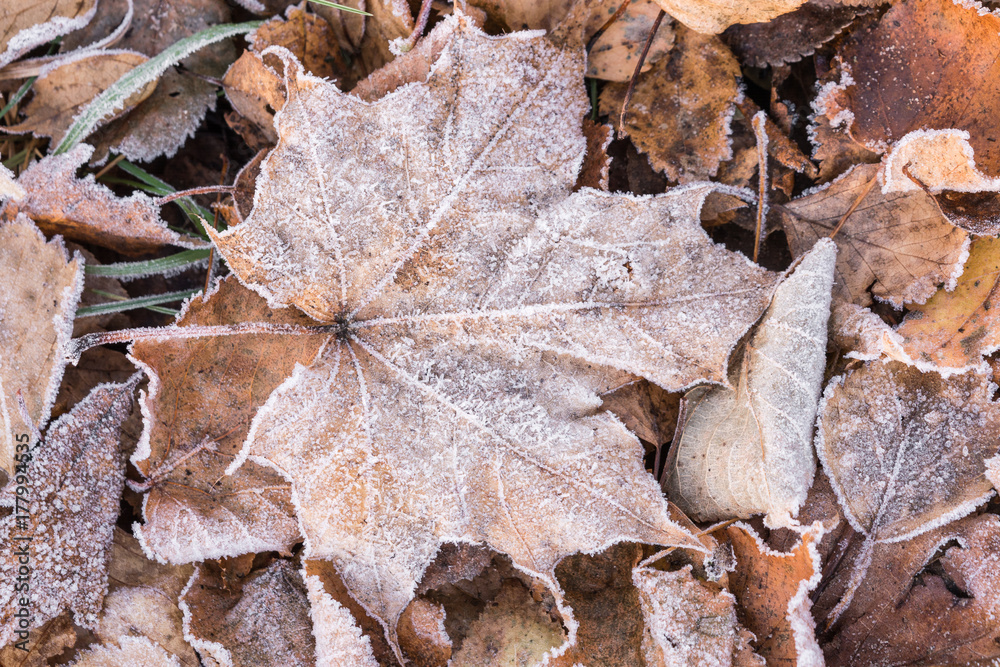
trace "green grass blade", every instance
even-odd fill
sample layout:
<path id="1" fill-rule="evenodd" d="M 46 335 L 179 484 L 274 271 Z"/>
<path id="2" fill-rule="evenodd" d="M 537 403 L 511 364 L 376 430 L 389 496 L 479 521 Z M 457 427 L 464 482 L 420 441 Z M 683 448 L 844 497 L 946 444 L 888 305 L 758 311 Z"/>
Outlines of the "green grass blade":
<path id="1" fill-rule="evenodd" d="M 325 0 L 310 0 L 311 2 L 336 9 L 346 12 L 366 16 L 371 16 L 373 15 L 365 11 Z"/>
<path id="2" fill-rule="evenodd" d="M 170 256 L 158 259 L 134 262 L 128 262 L 105 265 L 86 265 L 85 270 L 86 275 L 105 276 L 120 278 L 133 278 L 156 274 L 169 273 L 200 262 L 208 258 L 210 254 L 210 249 L 194 249 L 180 252 Z"/>
<path id="3" fill-rule="evenodd" d="M 139 187 L 151 194 L 161 197 L 176 192 L 174 187 L 126 160 L 122 160 L 117 164 L 121 169 L 135 178 L 141 183 Z M 197 204 L 188 196 L 174 201 L 197 227 L 201 236 L 206 239 L 208 238 L 203 228 L 203 220 L 214 219 L 214 213 Z"/>
<path id="4" fill-rule="evenodd" d="M 202 291 L 199 289 L 182 291 L 118 301 L 79 308 L 76 313 L 76 318 L 80 318 L 113 313 L 134 309 L 155 307 L 161 304 L 184 300 Z M 156 308 L 157 312 L 166 312 L 166 314 L 173 314 L 177 311 Z"/>
<path id="5" fill-rule="evenodd" d="M 249 32 L 262 25 L 262 20 L 237 24 L 228 24 L 213 26 L 175 43 L 156 56 L 128 72 L 94 99 L 77 117 L 63 139 L 52 154 L 64 153 L 74 147 L 95 130 L 104 118 L 121 109 L 127 98 L 157 78 L 172 65 L 205 46 L 229 37 Z"/>
<path id="6" fill-rule="evenodd" d="M 12 96 L 9 101 L 0 112 L 0 118 L 5 117 L 10 110 L 25 96 L 37 78 L 37 76 L 28 78 L 16 92 Z"/>

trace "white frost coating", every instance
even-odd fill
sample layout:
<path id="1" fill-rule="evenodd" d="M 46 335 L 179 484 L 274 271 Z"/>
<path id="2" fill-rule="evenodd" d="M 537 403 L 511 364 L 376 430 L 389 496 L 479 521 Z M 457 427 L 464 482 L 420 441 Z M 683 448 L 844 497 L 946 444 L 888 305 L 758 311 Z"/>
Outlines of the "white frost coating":
<path id="1" fill-rule="evenodd" d="M 84 49 L 78 49 L 60 56 L 56 59 L 46 64 L 39 70 L 38 77 L 39 81 L 43 80 L 54 71 L 66 65 L 98 56 L 135 55 L 148 59 L 148 56 L 139 52 L 127 49 L 93 50 L 89 47 Z M 33 136 L 46 136 L 48 135 L 35 135 Z"/>
<path id="2" fill-rule="evenodd" d="M 114 640 L 118 646 L 106 644 L 92 647 L 79 653 L 77 659 L 71 663 L 72 667 L 182 667 L 178 657 L 169 653 L 146 636 L 139 636 L 121 635 Z"/>
<path id="3" fill-rule="evenodd" d="M 18 200 L 24 197 L 26 193 L 22 187 L 16 181 L 14 175 L 11 171 L 0 163 L 0 202 L 7 198 Z"/>
<path id="4" fill-rule="evenodd" d="M 142 525 L 138 522 L 133 522 L 132 527 L 133 534 L 139 543 L 144 554 L 149 559 L 165 565 L 169 565 L 168 561 L 150 548 L 146 541 Z M 143 497 L 143 513 L 145 513 L 145 505 L 149 495 Z"/>
<path id="5" fill-rule="evenodd" d="M 192 613 L 185 599 L 200 573 L 200 567 L 195 565 L 192 575 L 181 592 L 178 601 L 178 606 L 182 612 L 183 616 L 182 626 L 184 639 L 201 654 L 204 654 L 219 662 L 224 667 L 235 667 L 229 651 L 219 643 L 197 637 L 191 630 Z"/>
<path id="6" fill-rule="evenodd" d="M 1000 490 L 1000 453 L 985 461 L 986 472 L 986 476 L 990 481 L 994 487 L 995 490 Z"/>
<path id="7" fill-rule="evenodd" d="M 125 34 L 131 26 L 134 15 L 134 0 L 126 0 L 126 13 L 118 27 L 113 31 L 98 41 L 88 45 L 79 48 L 66 54 L 68 56 L 85 51 L 92 53 L 100 52 L 101 50 L 118 42 Z"/>
<path id="8" fill-rule="evenodd" d="M 57 335 L 56 352 L 58 360 L 51 376 L 46 390 L 41 421 L 36 425 L 39 430 L 43 429 L 47 423 L 58 392 L 68 359 L 68 352 L 73 333 L 73 325 L 77 308 L 84 286 L 85 259 L 79 251 L 74 251 L 71 259 L 67 257 L 67 262 L 76 262 L 78 268 L 73 282 L 64 288 L 61 301 L 63 307 L 53 316 L 52 325 Z M 56 235 L 51 242 L 63 249 L 64 254 L 69 255 L 63 244 L 63 237 Z"/>
<path id="9" fill-rule="evenodd" d="M 995 454 L 995 435 L 1000 429 L 1000 411 L 992 400 L 993 385 L 988 376 L 970 373 L 946 379 L 896 362 L 870 363 L 831 382 L 824 395 L 817 430 L 816 449 L 846 518 L 854 529 L 865 536 L 865 545 L 856 561 L 846 593 L 831 615 L 835 619 L 848 607 L 867 570 L 875 544 L 905 541 L 970 514 L 995 493 L 983 473 L 987 457 Z"/>
<path id="10" fill-rule="evenodd" d="M 788 603 L 786 617 L 790 624 L 796 649 L 797 667 L 825 667 L 825 658 L 816 638 L 816 623 L 811 610 L 812 604 L 809 594 L 814 590 L 821 580 L 822 562 L 817 546 L 822 538 L 824 532 L 823 523 L 817 521 L 810 527 L 803 529 L 796 529 L 804 538 L 807 531 L 815 533 L 814 538 L 806 545 L 813 564 L 813 575 L 807 580 L 800 581 L 797 591 Z"/>
<path id="11" fill-rule="evenodd" d="M 829 239 L 823 239 L 795 265 L 776 291 L 769 308 L 747 346 L 742 363 L 730 381 L 732 388 L 697 389 L 687 395 L 692 404 L 678 444 L 672 454 L 667 484 L 668 496 L 694 519 L 708 521 L 766 513 L 765 522 L 772 527 L 794 525 L 794 518 L 810 487 L 815 467 L 812 451 L 812 427 L 821 389 L 825 362 L 827 326 L 837 248 Z"/>
<path id="12" fill-rule="evenodd" d="M 1000 192 L 1000 178 L 989 178 L 977 169 L 973 149 L 969 143 L 970 135 L 968 131 L 955 129 L 939 130 L 919 130 L 908 133 L 893 145 L 883 159 L 884 168 L 880 173 L 883 193 L 917 191 L 925 188 L 934 193 L 944 190 L 963 192 Z"/>
<path id="13" fill-rule="evenodd" d="M 967 9 L 971 10 L 976 12 L 978 16 L 992 15 L 1000 17 L 1000 9 L 990 10 L 977 0 L 952 0 L 955 5 Z"/>
<path id="14" fill-rule="evenodd" d="M 262 14 L 267 12 L 267 7 L 257 0 L 235 0 L 236 3 L 253 13 Z"/>
<path id="15" fill-rule="evenodd" d="M 370 639 L 362 633 L 350 612 L 327 593 L 321 580 L 318 576 L 307 574 L 305 568 L 300 572 L 307 588 L 312 622 L 312 631 L 316 641 L 316 667 L 378 667 L 371 646 Z"/>
<path id="16" fill-rule="evenodd" d="M 833 118 L 822 119 L 828 115 L 828 108 L 831 103 L 835 104 L 834 97 L 839 93 L 856 83 L 851 74 L 851 69 L 848 63 L 841 62 L 841 76 L 839 81 L 831 81 L 820 86 L 811 104 L 812 112 L 808 117 L 807 136 L 813 147 L 813 158 L 820 144 L 817 137 L 817 129 L 820 124 L 827 122 L 832 129 L 840 127 L 850 128 L 855 118 L 853 112 L 847 109 L 840 109 Z"/>
<path id="17" fill-rule="evenodd" d="M 97 8 L 96 1 L 89 11 L 77 17 L 69 17 L 57 16 L 44 23 L 34 25 L 19 32 L 8 41 L 6 50 L 0 54 L 0 67 L 5 66 L 36 47 L 51 41 L 55 38 L 86 26 L 95 15 Z"/>
<path id="18" fill-rule="evenodd" d="M 154 420 L 152 412 L 151 401 L 160 391 L 160 378 L 153 368 L 133 356 L 130 352 L 126 358 L 144 373 L 148 379 L 148 384 L 146 389 L 140 391 L 139 404 L 143 420 L 143 429 L 139 440 L 130 458 L 131 463 L 137 466 L 142 461 L 146 460 L 151 455 L 150 442 L 150 434 Z"/>

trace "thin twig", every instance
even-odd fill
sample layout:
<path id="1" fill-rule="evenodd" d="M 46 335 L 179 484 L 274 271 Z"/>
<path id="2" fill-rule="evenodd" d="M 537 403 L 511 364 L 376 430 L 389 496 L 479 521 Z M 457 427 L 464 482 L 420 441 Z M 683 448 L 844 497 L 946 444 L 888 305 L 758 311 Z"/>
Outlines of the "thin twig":
<path id="1" fill-rule="evenodd" d="M 632 76 L 630 80 L 622 106 L 619 122 L 619 136 L 624 133 L 626 110 L 630 102 L 640 73 L 654 38 L 665 15 L 665 11 L 661 9 L 658 14 L 651 29 L 639 58 Z"/>
<path id="2" fill-rule="evenodd" d="M 120 154 L 110 162 L 95 175 L 95 180 L 98 180 L 116 166 L 120 162 L 125 158 L 125 154 Z"/>
<path id="3" fill-rule="evenodd" d="M 759 193 L 757 205 L 757 215 L 753 256 L 754 263 L 758 261 L 760 247 L 765 230 L 765 219 L 767 207 L 768 177 L 768 138 L 765 127 L 766 119 L 766 113 L 762 110 L 756 113 L 751 120 L 756 140 L 756 147 L 758 155 L 758 179 Z"/>
<path id="4" fill-rule="evenodd" d="M 863 192 L 852 204 L 848 211 L 844 214 L 828 237 L 832 240 L 857 208 L 862 200 L 866 197 L 873 188 L 878 179 L 874 177 Z"/>
<path id="5" fill-rule="evenodd" d="M 174 200 L 194 195 L 219 193 L 232 194 L 235 190 L 235 186 L 231 185 L 230 186 L 221 185 L 217 186 L 206 186 L 175 192 L 155 200 L 156 206 L 162 206 Z"/>
<path id="6" fill-rule="evenodd" d="M 586 51 L 588 54 L 599 39 L 616 21 L 618 21 L 630 4 L 631 0 L 624 0 L 611 17 L 591 36 L 586 45 Z"/>
<path id="7" fill-rule="evenodd" d="M 399 50 L 402 52 L 407 52 L 413 49 L 417 42 L 423 34 L 427 24 L 432 4 L 432 0 L 422 0 L 420 9 L 414 29 L 409 37 L 400 45 Z"/>

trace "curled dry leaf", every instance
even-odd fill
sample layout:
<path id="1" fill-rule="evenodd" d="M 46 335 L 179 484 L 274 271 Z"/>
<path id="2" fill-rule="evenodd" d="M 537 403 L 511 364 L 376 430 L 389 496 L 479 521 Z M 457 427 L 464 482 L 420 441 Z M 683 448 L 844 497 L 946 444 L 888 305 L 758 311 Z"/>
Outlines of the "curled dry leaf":
<path id="1" fill-rule="evenodd" d="M 312 633 L 306 587 L 299 572 L 289 562 L 279 559 L 228 586 L 215 570 L 206 565 L 198 566 L 181 596 L 181 608 L 184 613 L 184 634 L 186 639 L 202 653 L 222 664 L 234 667 L 303 667 L 315 665 L 316 646 Z"/>
<path id="2" fill-rule="evenodd" d="M 833 612 L 834 620 L 847 605 L 868 570 L 875 544 L 906 540 L 968 514 L 991 497 L 993 488 L 985 476 L 985 461 L 999 452 L 995 435 L 1000 427 L 1000 408 L 992 399 L 990 377 L 973 373 L 943 379 L 938 373 L 927 372 L 896 362 L 868 362 L 859 369 L 833 380 L 824 392 L 815 447 L 848 521 L 867 540 L 853 563 L 852 579 L 842 601 Z"/>
<path id="3" fill-rule="evenodd" d="M 0 292 L 0 412 L 4 433 L 0 451 L 0 466 L 9 473 L 13 471 L 16 446 L 24 434 L 31 437 L 34 427 L 43 427 L 48 421 L 66 364 L 65 353 L 72 331 L 73 321 L 83 282 L 83 258 L 76 252 L 71 259 L 60 238 L 48 242 L 27 217 L 19 215 L 13 221 L 0 224 L 0 282 L 4 287 Z M 22 397 L 32 424 L 23 423 L 18 402 L 18 391 Z"/>
<path id="4" fill-rule="evenodd" d="M 324 342 L 325 335 L 287 337 L 248 334 L 244 336 L 208 338 L 194 342 L 182 340 L 138 341 L 131 348 L 131 355 L 151 379 L 149 391 L 141 400 L 146 421 L 141 442 L 132 460 L 151 486 L 143 505 L 144 524 L 137 531 L 151 555 L 177 564 L 269 550 L 288 552 L 300 538 L 287 481 L 271 469 L 250 462 L 232 476 L 223 474 L 242 444 L 254 414 L 276 387 L 299 365 L 311 362 Z M 306 324 L 309 318 L 290 310 L 270 311 L 261 298 L 228 277 L 210 296 L 193 298 L 177 321 L 179 328 L 230 324 L 247 320 L 277 324 Z"/>
<path id="5" fill-rule="evenodd" d="M 120 426 L 132 410 L 132 394 L 142 375 L 137 373 L 128 383 L 99 385 L 69 413 L 53 423 L 39 447 L 21 455 L 7 494 L 24 487 L 14 512 L 0 520 L 0 543 L 5 557 L 0 562 L 0 572 L 8 582 L 24 581 L 18 554 L 28 551 L 31 564 L 29 587 L 26 596 L 11 585 L 0 593 L 0 646 L 27 638 L 27 631 L 70 609 L 76 624 L 96 628 L 108 584 L 108 560 L 124 482 L 124 464 L 118 448 Z M 20 625 L 26 606 L 30 606 L 30 621 Z M 27 596 L 30 605 L 20 603 Z"/>
<path id="6" fill-rule="evenodd" d="M 582 167 L 578 176 L 575 189 L 586 187 L 608 191 L 609 177 L 611 159 L 606 150 L 612 141 L 614 132 L 610 125 L 600 124 L 585 118 L 583 122 L 583 131 L 587 140 L 587 146 Z"/>
<path id="7" fill-rule="evenodd" d="M 802 5 L 807 0 L 758 0 L 754 2 L 747 2 L 743 0 L 655 0 L 665 12 L 689 28 L 703 34 L 718 34 L 737 23 L 758 23 L 768 21 L 783 14 L 793 11 Z"/>
<path id="8" fill-rule="evenodd" d="M 127 198 L 119 198 L 108 188 L 96 182 L 92 174 L 80 179 L 76 178 L 76 169 L 91 156 L 93 149 L 84 143 L 63 154 L 49 156 L 32 164 L 19 178 L 18 183 L 28 193 L 21 200 L 8 202 L 3 215 L 9 219 L 16 213 L 22 213 L 32 218 L 43 231 L 52 234 L 61 234 L 71 239 L 105 246 L 126 254 L 137 254 L 157 249 L 168 244 L 190 248 L 204 247 L 205 243 L 197 239 L 183 236 L 169 229 L 160 216 L 159 208 L 149 196 L 138 192 Z"/>
<path id="9" fill-rule="evenodd" d="M 813 54 L 817 48 L 833 39 L 852 22 L 859 11 L 851 7 L 833 6 L 807 3 L 789 13 L 781 15 L 769 21 L 734 25 L 725 30 L 721 37 L 741 62 L 748 66 L 761 68 L 797 62 L 803 58 Z"/>
<path id="10" fill-rule="evenodd" d="M 93 18 L 97 4 L 96 0 L 27 0 L 23 2 L 6 2 L 0 5 L 0 68 L 36 47 L 84 26 Z"/>
<path id="11" fill-rule="evenodd" d="M 129 51 L 116 50 L 85 53 L 56 62 L 57 66 L 44 72 L 32 86 L 33 96 L 21 111 L 26 118 L 21 122 L 5 128 L 7 132 L 23 133 L 30 132 L 37 137 L 51 137 L 53 146 L 59 144 L 75 118 L 91 101 L 125 74 L 149 59 L 144 55 Z M 152 94 L 157 85 L 155 79 L 124 101 L 116 115 L 125 113 Z"/>
<path id="12" fill-rule="evenodd" d="M 391 628 L 411 597 L 421 574 L 443 541 L 484 542 L 509 555 L 519 567 L 553 584 L 553 567 L 564 556 L 626 539 L 704 548 L 667 517 L 665 501 L 641 463 L 638 443 L 615 418 L 597 413 L 598 395 L 634 373 L 675 390 L 705 377 L 721 382 L 729 350 L 764 308 L 776 277 L 709 242 L 696 217 L 708 186 L 684 188 L 654 199 L 571 190 L 585 145 L 578 123 L 584 109 L 581 54 L 556 49 L 535 33 L 490 38 L 457 16 L 457 29 L 426 83 L 406 86 L 369 105 L 302 71 L 287 59 L 289 101 L 279 118 L 279 144 L 262 165 L 253 211 L 245 221 L 214 238 L 236 275 L 277 306 L 293 304 L 325 324 L 329 339 L 315 363 L 295 370 L 256 414 L 242 454 L 246 460 L 265 461 L 291 479 L 309 557 L 334 560 L 356 598 Z M 337 120 L 320 128 L 317 117 Z"/>
<path id="13" fill-rule="evenodd" d="M 919 665 L 985 664 L 1000 657 L 1000 626 L 996 623 L 1000 612 L 1000 521 L 996 515 L 988 513 L 961 520 L 905 542 L 877 545 L 872 555 L 872 575 L 865 579 L 824 646 L 827 664 L 831 667 L 910 664 Z M 842 569 L 834 574 L 815 606 L 828 608 L 842 594 L 849 574 Z"/>
<path id="14" fill-rule="evenodd" d="M 738 83 L 740 75 L 739 65 L 727 48 L 717 37 L 701 35 L 689 29 L 677 27 L 677 48 L 648 72 L 640 76 L 629 106 L 626 110 L 624 129 L 619 122 L 627 84 L 608 84 L 602 91 L 599 104 L 601 113 L 609 115 L 617 128 L 631 138 L 637 148 L 648 156 L 652 166 L 672 180 L 682 183 L 706 179 L 715 175 L 721 162 L 731 157 L 730 128 L 736 98 L 741 94 Z"/>
<path id="15" fill-rule="evenodd" d="M 180 595 L 193 573 L 193 567 L 166 565 L 147 559 L 137 539 L 115 527 L 108 572 L 109 588 L 95 633 L 100 641 L 107 647 L 119 646 L 120 638 L 136 636 L 148 639 L 176 657 L 180 665 L 187 667 L 198 667 L 200 663 L 195 651 L 183 638 L 183 616 L 178 603 Z"/>
<path id="16" fill-rule="evenodd" d="M 953 288 L 968 255 L 969 234 L 948 222 L 931 196 L 920 190 L 915 192 L 884 194 L 878 186 L 878 165 L 857 165 L 825 188 L 782 205 L 778 210 L 792 253 L 798 257 L 814 245 L 818 239 L 828 237 L 835 229 L 838 252 L 834 296 L 837 300 L 865 306 L 872 303 L 871 295 L 901 308 L 904 303 L 925 302 L 942 282 Z"/>
<path id="17" fill-rule="evenodd" d="M 701 387 L 689 392 L 687 414 L 679 442 L 672 448 L 665 485 L 669 498 L 693 518 L 704 521 L 766 513 L 765 522 L 771 526 L 789 525 L 806 496 L 816 468 L 812 452 L 812 430 L 825 367 L 827 325 L 837 248 L 828 240 L 821 240 L 805 255 L 776 290 L 772 302 L 748 343 L 729 380 L 731 387 Z"/>
<path id="18" fill-rule="evenodd" d="M 979 3 L 947 0 L 918 0 L 893 5 L 878 22 L 872 21 L 847 38 L 838 53 L 850 76 L 850 83 L 830 95 L 828 115 L 840 114 L 849 124 L 851 137 L 872 151 L 883 152 L 893 143 L 915 130 L 957 129 L 967 131 L 980 169 L 989 176 L 1000 176 L 1000 138 L 995 120 L 1000 114 L 1000 99 L 993 93 L 1000 75 L 1000 16 L 979 11 Z"/>
<path id="19" fill-rule="evenodd" d="M 417 667 L 446 667 L 453 654 L 453 645 L 444 624 L 446 614 L 445 607 L 418 596 L 411 602 L 401 616 L 397 629 L 400 648 L 405 658 Z"/>
<path id="20" fill-rule="evenodd" d="M 284 87 L 280 77 L 269 67 L 263 61 L 259 55 L 247 50 L 229 67 L 222 81 L 223 88 L 230 103 L 237 112 L 252 123 L 265 137 L 272 144 L 277 142 L 277 135 L 274 129 L 273 120 L 274 114 L 283 108 L 285 101 Z"/>
<path id="21" fill-rule="evenodd" d="M 751 526 L 738 523 L 726 529 L 736 561 L 736 568 L 730 575 L 731 590 L 738 602 L 743 623 L 756 637 L 753 645 L 769 666 L 822 666 L 823 658 L 815 637 L 815 623 L 811 615 L 810 594 L 820 582 L 821 561 L 817 546 L 824 533 L 823 524 L 817 522 L 811 526 L 798 529 L 799 541 L 787 552 L 775 551 L 762 541 Z"/>
<path id="22" fill-rule="evenodd" d="M 642 567 L 635 568 L 632 573 L 633 582 L 639 593 L 645 625 L 642 643 L 645 664 L 651 667 L 670 667 L 684 665 L 707 665 L 724 664 L 763 665 L 763 661 L 752 654 L 748 647 L 752 636 L 740 626 L 736 616 L 734 596 L 725 590 L 713 591 L 693 577 L 690 565 L 680 570 L 670 572 Z"/>
<path id="23" fill-rule="evenodd" d="M 285 18 L 276 16 L 266 22 L 248 36 L 254 53 L 261 54 L 270 46 L 280 46 L 289 50 L 309 74 L 322 78 L 335 78 L 342 68 L 346 69 L 346 64 L 342 63 L 342 56 L 332 28 L 325 19 L 300 7 L 290 7 Z"/>
<path id="24" fill-rule="evenodd" d="M 123 636 L 118 645 L 101 645 L 84 650 L 78 658 L 71 663 L 71 667 L 156 667 L 182 667 L 176 656 L 171 655 L 160 646 L 145 637 Z"/>
<path id="25" fill-rule="evenodd" d="M 314 575 L 305 574 L 313 631 L 316 645 L 316 667 L 378 667 L 379 663 L 372 653 L 370 639 L 362 634 L 350 612 L 326 592 L 320 579 Z"/>

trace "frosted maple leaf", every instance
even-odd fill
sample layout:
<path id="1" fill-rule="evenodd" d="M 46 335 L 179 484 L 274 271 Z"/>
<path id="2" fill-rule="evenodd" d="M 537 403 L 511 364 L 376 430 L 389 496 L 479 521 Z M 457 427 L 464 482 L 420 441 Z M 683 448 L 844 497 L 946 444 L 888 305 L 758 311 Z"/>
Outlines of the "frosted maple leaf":
<path id="1" fill-rule="evenodd" d="M 569 553 L 598 551 L 621 540 L 704 549 L 692 535 L 669 519 L 666 503 L 654 479 L 643 469 L 641 445 L 616 417 L 600 410 L 600 393 L 640 376 L 675 391 L 704 380 L 725 383 L 728 353 L 768 305 L 777 276 L 712 243 L 699 225 L 699 210 L 712 185 L 691 185 L 654 198 L 572 189 L 586 145 L 579 123 L 586 112 L 582 51 L 559 50 L 537 32 L 490 38 L 457 15 L 436 28 L 450 35 L 426 82 L 407 84 L 376 102 L 366 103 L 307 73 L 286 50 L 273 49 L 285 62 L 288 102 L 275 119 L 280 141 L 262 165 L 250 216 L 212 239 L 239 279 L 277 309 L 293 306 L 317 320 L 317 326 L 192 321 L 186 314 L 175 326 L 147 333 L 150 338 L 172 340 L 221 334 L 247 336 L 247 345 L 272 334 L 323 333 L 328 337 L 310 362 L 298 365 L 257 410 L 242 449 L 228 468 L 233 473 L 247 460 L 273 468 L 288 479 L 308 558 L 332 560 L 355 597 L 385 624 L 390 633 L 441 543 L 480 542 L 511 556 L 516 566 L 548 581 L 561 604 L 553 567 Z M 156 377 L 182 378 L 188 358 L 178 350 L 165 362 L 145 366 L 154 379 L 144 405 L 148 429 L 166 428 Z M 201 305 L 225 298 L 237 308 L 239 295 L 227 289 L 200 298 Z M 169 530 L 148 516 L 139 534 Z M 245 516 L 240 531 L 267 531 Z M 181 442 L 174 458 L 200 445 Z M 571 633 L 576 624 L 563 606 Z"/>

